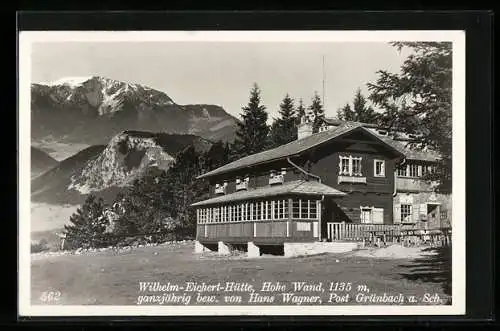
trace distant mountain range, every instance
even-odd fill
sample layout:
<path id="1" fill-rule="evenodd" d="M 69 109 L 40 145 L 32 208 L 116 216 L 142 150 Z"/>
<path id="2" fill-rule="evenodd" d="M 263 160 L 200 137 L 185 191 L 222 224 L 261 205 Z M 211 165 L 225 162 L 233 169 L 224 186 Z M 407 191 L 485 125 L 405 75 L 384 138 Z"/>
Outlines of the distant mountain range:
<path id="1" fill-rule="evenodd" d="M 165 93 L 142 85 L 123 82 L 98 76 L 65 78 L 51 83 L 39 83 L 31 85 L 31 139 L 35 141 L 52 140 L 61 143 L 75 143 L 91 145 L 107 144 L 112 137 L 121 132 L 128 130 L 133 130 L 179 134 L 191 134 L 212 140 L 232 141 L 235 134 L 237 119 L 229 114 L 220 106 L 199 104 L 191 105 L 178 105 Z"/>
<path id="2" fill-rule="evenodd" d="M 125 131 L 114 136 L 107 145 L 97 145 L 87 148 L 73 156 L 58 163 L 55 167 L 33 179 L 31 185 L 32 201 L 54 204 L 79 204 L 83 202 L 87 194 L 92 193 L 107 199 L 111 199 L 136 179 L 152 169 L 168 170 L 174 161 L 176 154 L 189 146 L 194 146 L 197 151 L 207 151 L 212 145 L 212 141 L 193 135 L 181 135 L 135 131 Z"/>

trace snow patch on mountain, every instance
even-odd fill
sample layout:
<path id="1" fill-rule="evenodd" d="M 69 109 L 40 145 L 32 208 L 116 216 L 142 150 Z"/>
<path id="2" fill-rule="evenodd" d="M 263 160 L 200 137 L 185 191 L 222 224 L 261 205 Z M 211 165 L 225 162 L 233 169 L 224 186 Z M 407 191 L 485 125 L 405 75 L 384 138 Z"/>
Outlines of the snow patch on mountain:
<path id="1" fill-rule="evenodd" d="M 164 151 L 162 147 L 158 145 L 154 138 L 138 137 L 124 132 L 115 136 L 100 155 L 86 165 L 79 175 L 71 176 L 71 182 L 67 189 L 73 189 L 78 191 L 82 194 L 88 194 L 95 191 L 99 191 L 109 187 L 124 187 L 128 185 L 141 175 L 147 168 L 156 167 L 163 170 L 167 170 L 174 161 L 173 157 Z"/>
<path id="2" fill-rule="evenodd" d="M 72 87 L 77 87 L 88 81 L 94 77 L 92 76 L 79 76 L 75 77 L 66 77 L 50 82 L 40 82 L 39 85 L 55 86 L 60 85 L 64 85 Z"/>

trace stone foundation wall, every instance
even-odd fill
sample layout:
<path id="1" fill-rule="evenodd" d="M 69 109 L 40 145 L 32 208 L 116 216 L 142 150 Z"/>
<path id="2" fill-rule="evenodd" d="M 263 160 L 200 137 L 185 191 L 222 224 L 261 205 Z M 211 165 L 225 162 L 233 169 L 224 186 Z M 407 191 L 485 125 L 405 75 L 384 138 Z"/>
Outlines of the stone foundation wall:
<path id="1" fill-rule="evenodd" d="M 300 256 L 313 255 L 325 253 L 341 253 L 348 252 L 354 250 L 358 248 L 359 243 L 355 242 L 313 242 L 311 243 L 284 243 L 284 255 L 287 257 Z"/>

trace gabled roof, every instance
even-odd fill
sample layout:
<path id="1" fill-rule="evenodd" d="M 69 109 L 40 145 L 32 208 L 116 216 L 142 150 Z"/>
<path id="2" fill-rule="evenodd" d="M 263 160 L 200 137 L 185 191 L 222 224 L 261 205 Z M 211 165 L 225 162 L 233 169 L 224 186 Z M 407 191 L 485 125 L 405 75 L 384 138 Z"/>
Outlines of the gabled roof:
<path id="1" fill-rule="evenodd" d="M 355 131 L 362 131 L 367 133 L 384 144 L 389 148 L 393 150 L 398 154 L 402 153 L 392 145 L 383 140 L 372 132 L 362 126 L 361 124 L 352 122 L 344 122 L 344 124 L 339 126 L 336 128 L 321 132 L 299 139 L 278 147 L 244 157 L 199 176 L 198 178 L 204 178 L 236 170 L 255 165 L 278 160 L 297 155 L 312 148 Z"/>
<path id="2" fill-rule="evenodd" d="M 223 203 L 234 202 L 238 201 L 276 196 L 292 194 L 297 195 L 311 195 L 320 196 L 320 195 L 341 197 L 347 194 L 314 180 L 297 180 L 295 181 L 286 182 L 283 184 L 256 188 L 242 191 L 238 191 L 230 194 L 219 196 L 192 204 L 191 206 L 199 206 Z"/>
<path id="3" fill-rule="evenodd" d="M 430 150 L 423 151 L 412 148 L 409 146 L 409 142 L 399 141 L 392 138 L 390 136 L 382 135 L 374 131 L 373 133 L 388 144 L 392 146 L 403 154 L 404 154 L 405 158 L 409 160 L 417 160 L 422 161 L 435 162 L 440 159 L 440 155 L 434 151 Z"/>
<path id="4" fill-rule="evenodd" d="M 416 160 L 434 162 L 440 159 L 440 155 L 436 152 L 431 150 L 418 150 L 409 146 L 410 142 L 408 141 L 402 141 L 394 138 L 390 136 L 379 133 L 379 129 L 380 130 L 386 131 L 386 128 L 380 127 L 375 124 L 370 123 L 356 122 L 351 122 L 369 129 L 372 133 L 376 135 L 382 140 L 405 155 L 405 158 L 409 160 Z M 340 126 L 347 122 L 333 118 L 324 118 L 324 122 L 329 125 L 334 126 Z M 406 136 L 407 135 L 399 131 L 398 135 Z"/>

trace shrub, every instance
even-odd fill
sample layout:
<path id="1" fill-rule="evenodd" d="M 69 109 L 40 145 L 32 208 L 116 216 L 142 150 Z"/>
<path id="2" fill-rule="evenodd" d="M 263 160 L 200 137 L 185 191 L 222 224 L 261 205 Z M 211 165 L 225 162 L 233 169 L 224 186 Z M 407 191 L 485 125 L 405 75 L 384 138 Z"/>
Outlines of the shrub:
<path id="1" fill-rule="evenodd" d="M 49 247 L 47 245 L 47 241 L 46 239 L 42 239 L 38 242 L 32 242 L 31 245 L 31 253 L 37 253 L 50 250 L 49 249 Z"/>

